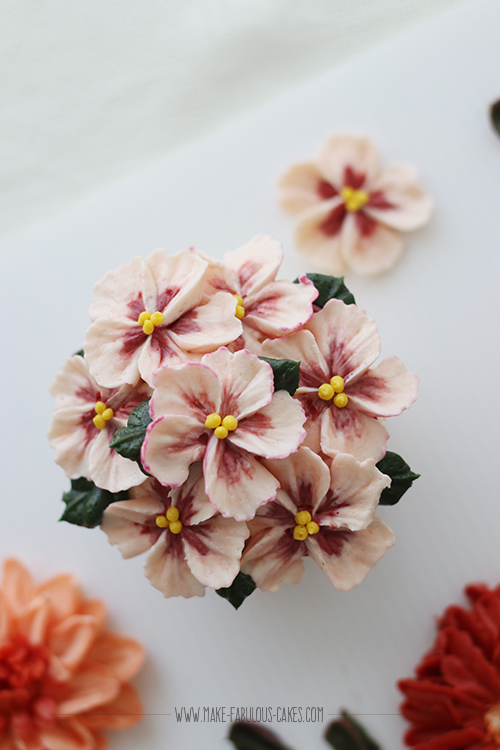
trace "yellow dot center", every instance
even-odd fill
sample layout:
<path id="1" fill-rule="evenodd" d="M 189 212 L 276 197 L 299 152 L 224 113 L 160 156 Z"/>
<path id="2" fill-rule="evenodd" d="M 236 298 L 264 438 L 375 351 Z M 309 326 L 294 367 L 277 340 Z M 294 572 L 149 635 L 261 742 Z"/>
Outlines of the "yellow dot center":
<path id="1" fill-rule="evenodd" d="M 298 511 L 294 518 L 296 525 L 293 532 L 294 539 L 298 541 L 305 541 L 309 535 L 313 535 L 319 532 L 320 527 L 312 518 L 310 511 Z"/>
<path id="2" fill-rule="evenodd" d="M 245 313 L 245 309 L 243 304 L 243 300 L 241 296 L 236 294 L 232 295 L 236 298 L 237 302 L 237 304 L 235 312 L 235 316 L 240 320 L 244 317 Z"/>
<path id="3" fill-rule="evenodd" d="M 229 432 L 235 431 L 238 425 L 238 421 L 233 415 L 228 415 L 223 418 L 217 413 L 211 413 L 206 418 L 204 426 L 209 429 L 213 429 L 215 436 L 219 439 L 224 439 L 228 436 Z"/>
<path id="4" fill-rule="evenodd" d="M 162 312 L 156 311 L 152 313 L 148 311 L 144 311 L 140 313 L 137 323 L 142 326 L 144 334 L 149 335 L 153 333 L 155 327 L 160 326 L 164 321 L 164 316 Z"/>
<path id="5" fill-rule="evenodd" d="M 106 428 L 109 421 L 114 417 L 114 413 L 113 409 L 109 407 L 102 401 L 97 401 L 94 408 L 96 414 L 93 419 L 93 423 L 97 429 L 102 430 Z"/>
<path id="6" fill-rule="evenodd" d="M 351 212 L 355 212 L 361 209 L 369 201 L 370 197 L 369 193 L 363 190 L 357 190 L 351 187 L 347 186 L 342 189 L 340 194 L 343 199 L 346 210 Z"/>
<path id="7" fill-rule="evenodd" d="M 333 400 L 334 405 L 339 408 L 342 408 L 346 406 L 348 402 L 348 397 L 344 392 L 345 385 L 344 380 L 341 376 L 335 375 L 330 379 L 329 383 L 322 384 L 318 389 L 318 397 L 325 401 Z"/>
<path id="8" fill-rule="evenodd" d="M 179 519 L 179 512 L 177 508 L 173 506 L 170 506 L 164 515 L 157 516 L 155 520 L 157 526 L 161 528 L 169 529 L 172 534 L 179 534 L 183 528 L 183 524 Z"/>

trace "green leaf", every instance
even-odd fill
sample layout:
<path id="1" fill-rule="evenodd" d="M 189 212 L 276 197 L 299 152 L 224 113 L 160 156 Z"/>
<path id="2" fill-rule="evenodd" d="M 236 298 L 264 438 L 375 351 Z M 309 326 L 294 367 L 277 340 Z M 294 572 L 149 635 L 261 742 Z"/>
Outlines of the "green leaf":
<path id="1" fill-rule="evenodd" d="M 382 505 L 393 505 L 397 503 L 404 494 L 411 486 L 414 481 L 421 476 L 413 472 L 403 458 L 396 453 L 387 451 L 385 456 L 376 465 L 379 470 L 390 477 L 392 481 L 391 486 L 384 489 L 381 495 L 379 503 Z"/>
<path id="2" fill-rule="evenodd" d="M 268 363 L 271 367 L 273 371 L 274 381 L 274 391 L 284 390 L 293 396 L 299 385 L 300 373 L 300 363 L 292 360 L 282 360 L 263 357 L 258 357 L 262 360 Z"/>
<path id="3" fill-rule="evenodd" d="M 128 499 L 128 492 L 113 493 L 99 488 L 91 481 L 84 478 L 71 480 L 71 490 L 63 494 L 62 500 L 66 505 L 66 509 L 59 520 L 88 528 L 92 528 L 100 524 L 104 510 L 112 503 Z"/>
<path id="4" fill-rule="evenodd" d="M 355 298 L 344 283 L 344 277 L 336 277 L 315 273 L 306 274 L 308 279 L 312 282 L 318 291 L 318 296 L 313 305 L 323 308 L 326 303 L 331 299 L 338 299 L 344 302 L 346 305 L 355 304 Z M 295 279 L 294 283 L 299 283 L 299 279 Z"/>
<path id="5" fill-rule="evenodd" d="M 236 722 L 231 727 L 228 739 L 233 743 L 237 750 L 291 750 L 288 747 L 281 743 L 280 739 L 272 732 L 258 724 L 253 724 L 245 722 Z"/>
<path id="6" fill-rule="evenodd" d="M 490 110 L 490 119 L 494 129 L 499 136 L 500 134 L 500 99 L 491 105 Z"/>
<path id="7" fill-rule="evenodd" d="M 76 352 L 75 352 L 73 356 L 79 356 L 83 358 L 84 356 L 84 351 L 85 350 L 81 349 Z"/>
<path id="8" fill-rule="evenodd" d="M 217 589 L 216 593 L 230 602 L 235 609 L 238 609 L 247 597 L 251 595 L 256 590 L 256 585 L 251 576 L 240 572 L 236 577 L 230 587 Z"/>
<path id="9" fill-rule="evenodd" d="M 145 435 L 147 426 L 152 422 L 149 412 L 149 398 L 141 402 L 130 414 L 126 426 L 116 431 L 110 443 L 111 448 L 124 457 L 137 462 L 142 467 L 140 459 L 141 448 Z"/>
<path id="10" fill-rule="evenodd" d="M 341 718 L 331 723 L 327 728 L 325 732 L 325 740 L 336 750 L 381 750 L 380 745 L 375 742 L 369 735 L 365 729 L 346 711 L 341 711 Z"/>

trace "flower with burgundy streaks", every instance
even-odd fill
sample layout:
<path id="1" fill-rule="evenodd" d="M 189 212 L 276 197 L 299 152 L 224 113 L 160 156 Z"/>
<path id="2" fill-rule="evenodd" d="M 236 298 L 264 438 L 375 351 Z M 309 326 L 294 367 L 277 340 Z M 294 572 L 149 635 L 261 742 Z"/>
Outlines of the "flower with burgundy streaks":
<path id="1" fill-rule="evenodd" d="M 257 236 L 244 246 L 224 256 L 224 263 L 204 256 L 210 265 L 207 274 L 207 287 L 210 294 L 223 291 L 230 292 L 237 300 L 236 314 L 243 324 L 243 337 L 237 341 L 238 348 L 247 348 L 260 354 L 259 345 L 263 339 L 280 337 L 299 329 L 313 314 L 313 302 L 319 294 L 307 276 L 301 276 L 298 284 L 283 280 L 277 281 L 276 276 L 283 259 L 283 251 L 281 245 L 270 236 Z"/>
<path id="2" fill-rule="evenodd" d="M 206 586 L 215 589 L 230 586 L 240 569 L 240 560 L 245 541 L 249 534 L 247 524 L 220 516 L 209 502 L 205 492 L 201 464 L 197 463 L 191 467 L 187 481 L 178 488 L 163 487 L 156 479 L 150 479 L 130 492 L 131 500 L 111 504 L 104 514 L 101 528 L 107 533 L 110 543 L 117 544 L 124 558 L 129 558 L 150 550 L 145 565 L 145 574 L 153 586 L 162 591 L 165 597 L 178 596 L 188 597 L 204 595 Z"/>
<path id="3" fill-rule="evenodd" d="M 377 273 L 393 266 L 400 256 L 403 245 L 402 233 L 417 229 L 425 224 L 431 216 L 432 202 L 417 184 L 417 176 L 414 169 L 405 165 L 393 165 L 381 170 L 377 150 L 373 143 L 366 138 L 347 134 L 332 136 L 321 150 L 316 162 L 295 164 L 282 178 L 280 182 L 282 207 L 299 218 L 295 238 L 298 246 L 323 272 L 341 275 L 349 268 L 361 274 Z"/>
<path id="4" fill-rule="evenodd" d="M 136 692 L 128 683 L 141 667 L 144 659 L 143 648 L 137 641 L 120 636 L 105 629 L 106 610 L 102 601 L 84 599 L 72 576 L 62 575 L 36 586 L 27 570 L 15 559 L 6 560 L 0 597 L 0 747 L 5 750 L 105 750 L 107 743 L 104 729 L 126 729 L 138 723 L 142 716 L 142 707 Z"/>
<path id="5" fill-rule="evenodd" d="M 434 645 L 417 667 L 415 677 L 399 681 L 399 687 L 406 698 L 401 709 L 403 716 L 412 724 L 405 736 L 406 745 L 414 750 L 497 750 L 500 746 L 500 586 L 490 590 L 485 584 L 473 584 L 465 589 L 471 608 L 454 605 L 448 607 L 438 622 L 438 632 Z"/>
<path id="6" fill-rule="evenodd" d="M 68 359 L 50 387 L 55 401 L 55 409 L 48 437 L 56 453 L 55 460 L 72 480 L 81 477 L 93 480 L 101 489 L 117 492 L 127 489 L 144 481 L 144 474 L 135 462 L 121 456 L 109 446 L 116 430 L 126 426 L 129 415 L 138 404 L 150 396 L 151 390 L 146 383 L 141 382 L 135 386 L 126 385 L 113 389 L 101 388 L 90 374 L 86 360 L 78 354 Z"/>
<path id="7" fill-rule="evenodd" d="M 298 452 L 281 461 L 264 461 L 264 465 L 276 476 L 280 483 L 276 500 L 259 509 L 249 525 L 251 535 L 242 559 L 242 571 L 252 576 L 257 586 L 266 591 L 276 591 L 281 583 L 299 583 L 303 573 L 303 557 L 310 556 L 336 588 L 345 591 L 359 584 L 394 541 L 393 533 L 375 514 L 381 493 L 390 483 L 389 478 L 377 470 L 373 459 L 360 463 L 351 456 L 341 453 L 332 460 L 330 470 L 322 459 L 307 448 L 300 448 Z"/>
<path id="8" fill-rule="evenodd" d="M 142 448 L 141 459 L 145 469 L 165 486 L 178 486 L 186 481 L 191 463 L 202 460 L 205 488 L 210 502 L 225 517 L 246 520 L 253 517 L 257 508 L 275 498 L 279 483 L 258 459 L 284 457 L 297 450 L 305 435 L 303 428 L 305 417 L 302 406 L 285 391 L 274 392 L 274 380 L 271 367 L 246 350 L 233 353 L 223 346 L 218 351 L 204 356 L 200 362 L 161 368 L 154 377 L 155 390 L 151 403 L 152 424 L 148 427 Z"/>
<path id="9" fill-rule="evenodd" d="M 85 355 L 92 373 L 99 383 L 107 387 L 114 387 L 127 383 L 134 385 L 142 378 L 151 385 L 153 373 L 163 364 L 198 359 L 205 353 L 233 341 L 241 335 L 241 324 L 235 316 L 236 302 L 234 297 L 226 292 L 216 293 L 207 300 L 204 293 L 205 279 L 208 263 L 194 253 L 185 250 L 171 257 L 165 250 L 159 249 L 150 254 L 146 261 L 137 256 L 128 264 L 108 273 L 95 286 L 90 312 L 93 323 L 88 330 L 84 346 Z"/>
<path id="10" fill-rule="evenodd" d="M 380 341 L 375 322 L 355 305 L 347 305 L 339 300 L 331 299 L 301 330 L 281 339 L 264 342 L 262 352 L 267 357 L 300 361 L 300 381 L 296 396 L 300 401 L 307 415 L 305 446 L 333 457 L 337 452 L 348 453 L 361 460 L 371 457 L 378 460 L 384 455 L 388 434 L 378 417 L 386 417 L 398 415 L 416 400 L 419 376 L 406 370 L 403 364 L 395 357 L 386 358 L 375 367 L 371 366 L 380 354 Z"/>

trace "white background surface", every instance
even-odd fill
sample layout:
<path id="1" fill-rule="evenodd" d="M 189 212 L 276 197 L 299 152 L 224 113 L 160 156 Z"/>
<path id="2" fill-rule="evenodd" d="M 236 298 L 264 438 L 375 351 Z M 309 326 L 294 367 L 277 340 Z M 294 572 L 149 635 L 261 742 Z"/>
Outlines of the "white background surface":
<path id="1" fill-rule="evenodd" d="M 134 172 L 189 140 L 272 98 L 423 18 L 456 4 L 457 0 L 247 0 L 86 0 L 82 2 L 59 0 L 2 0 L 0 37 L 0 236 L 5 236 L 62 211 L 96 187 Z"/>
<path id="2" fill-rule="evenodd" d="M 42 230 L 1 248 L 4 265 L 0 289 L 2 311 L 3 477 L 0 540 L 2 555 L 17 554 L 44 578 L 64 569 L 75 571 L 89 596 L 101 596 L 107 600 L 115 627 L 144 641 L 149 659 L 137 682 L 148 714 L 143 723 L 130 732 L 113 735 L 112 748 L 160 750 L 217 750 L 225 746 L 226 725 L 180 725 L 170 715 L 176 706 L 323 706 L 327 715 L 344 706 L 360 714 L 386 750 L 400 748 L 403 722 L 397 714 L 399 697 L 393 683 L 408 674 L 433 638 L 433 615 L 460 598 L 463 585 L 473 579 L 497 583 L 500 577 L 498 479 L 498 291 L 500 219 L 500 141 L 488 127 L 487 105 L 500 95 L 499 5 L 493 0 L 471 3 L 311 83 L 91 200 Z M 359 588 L 345 594 L 335 591 L 312 563 L 298 587 L 284 586 L 276 595 L 254 594 L 237 613 L 211 591 L 204 599 L 166 600 L 142 577 L 142 559 L 124 561 L 102 533 L 55 523 L 62 510 L 59 497 L 68 484 L 45 439 L 52 408 L 47 385 L 66 357 L 80 347 L 88 323 L 86 313 L 94 282 L 107 270 L 163 244 L 172 252 L 193 244 L 218 257 L 260 232 L 270 232 L 285 243 L 286 256 L 282 277 L 293 278 L 308 266 L 293 250 L 291 221 L 276 208 L 275 179 L 291 161 L 310 157 L 329 134 L 346 128 L 372 135 L 387 160 L 414 162 L 437 205 L 436 216 L 430 226 L 412 237 L 398 269 L 379 279 L 346 278 L 358 301 L 378 322 L 385 355 L 395 354 L 422 376 L 419 402 L 390 425 L 390 448 L 401 453 L 422 477 L 401 504 L 380 513 L 396 532 L 397 543 Z M 275 728 L 295 750 L 324 748 L 319 724 L 284 724 Z"/>

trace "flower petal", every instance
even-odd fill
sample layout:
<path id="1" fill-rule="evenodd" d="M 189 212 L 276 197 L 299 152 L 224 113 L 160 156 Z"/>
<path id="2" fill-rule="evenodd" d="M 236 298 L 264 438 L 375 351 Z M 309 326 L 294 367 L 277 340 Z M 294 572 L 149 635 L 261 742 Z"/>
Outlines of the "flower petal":
<path id="1" fill-rule="evenodd" d="M 293 538 L 293 531 L 274 526 L 269 526 L 263 528 L 256 536 L 252 536 L 243 555 L 241 568 L 243 572 L 249 574 L 260 589 L 270 592 L 277 591 L 281 583 L 296 584 L 301 580 L 304 568 L 303 557 L 305 550 L 304 545 Z"/>
<path id="2" fill-rule="evenodd" d="M 277 478 L 280 483 L 279 497 L 284 493 L 292 500 L 295 508 L 310 511 L 315 510 L 330 488 L 330 473 L 326 464 L 320 457 L 307 448 L 300 447 L 297 452 L 284 459 L 263 461 L 263 465 Z"/>
<path id="3" fill-rule="evenodd" d="M 82 600 L 81 592 L 73 575 L 68 574 L 64 574 L 53 578 L 38 587 L 38 592 L 49 602 L 51 613 L 51 618 L 53 622 L 58 622 L 80 611 Z"/>
<path id="4" fill-rule="evenodd" d="M 332 299 L 326 303 L 322 310 L 314 314 L 310 321 L 306 324 L 306 328 L 312 332 L 325 360 L 329 377 L 340 375 L 344 380 L 346 385 L 357 378 L 373 363 L 380 353 L 380 341 L 375 321 L 362 310 L 355 305 L 346 305 L 341 300 Z"/>
<path id="5" fill-rule="evenodd" d="M 301 282 L 297 284 L 286 281 L 271 282 L 258 293 L 247 299 L 245 309 L 244 323 L 259 331 L 266 336 L 274 337 L 281 336 L 302 327 L 311 317 L 313 313 L 312 303 L 318 295 L 317 290 L 307 277 L 303 276 Z"/>
<path id="6" fill-rule="evenodd" d="M 367 574 L 395 542 L 394 535 L 391 529 L 376 516 L 370 526 L 366 529 L 354 532 L 344 529 L 329 529 L 323 526 L 318 534 L 305 540 L 310 555 L 334 586 L 339 590 L 346 591 L 360 584 Z"/>
<path id="7" fill-rule="evenodd" d="M 155 299 L 150 304 L 155 309 L 147 308 L 151 313 L 157 311 L 164 315 L 164 326 L 168 326 L 199 304 L 203 294 L 204 275 L 207 269 L 208 265 L 199 255 L 186 250 L 180 252 L 173 256 L 169 256 L 165 250 L 160 248 L 152 252 L 145 261 L 154 280 L 155 290 Z"/>
<path id="8" fill-rule="evenodd" d="M 145 575 L 153 586 L 162 592 L 165 597 L 180 596 L 187 598 L 194 596 L 204 596 L 205 588 L 192 574 L 185 559 L 184 547 L 180 538 L 176 535 L 163 533 L 148 555 L 144 568 Z"/>
<path id="9" fill-rule="evenodd" d="M 146 477 L 136 462 L 123 457 L 110 447 L 111 436 L 106 428 L 92 441 L 89 454 L 89 471 L 90 477 L 99 488 L 113 492 L 120 492 L 142 483 Z"/>
<path id="10" fill-rule="evenodd" d="M 149 523 L 155 516 L 163 514 L 165 510 L 163 503 L 158 499 L 150 495 L 141 495 L 130 500 L 113 503 L 105 510 L 101 524 L 101 529 L 107 534 L 110 544 L 117 545 L 124 559 L 128 559 L 143 553 L 153 546 L 161 532 L 160 528 Z M 141 494 L 141 488 L 135 488 L 135 494 Z"/>
<path id="11" fill-rule="evenodd" d="M 71 677 L 64 699 L 59 705 L 58 715 L 69 715 L 82 713 L 102 705 L 108 703 L 118 695 L 120 688 L 120 682 L 111 675 L 108 669 L 95 665 L 82 669 Z"/>
<path id="12" fill-rule="evenodd" d="M 190 468 L 189 475 L 187 479 L 180 487 L 172 488 L 170 492 L 171 502 L 179 511 L 181 521 L 183 525 L 195 526 L 211 518 L 214 514 L 215 510 L 209 501 L 205 489 L 201 462 L 193 464 Z"/>
<path id="13" fill-rule="evenodd" d="M 4 599 L 10 611 L 14 614 L 20 609 L 29 603 L 36 596 L 36 589 L 31 576 L 27 569 L 17 560 L 13 558 L 9 558 L 4 562 L 3 571 L 3 577 L 1 589 Z"/>
<path id="14" fill-rule="evenodd" d="M 391 165 L 385 169 L 372 185 L 372 192 L 379 192 L 383 195 L 384 201 L 389 207 L 379 208 L 376 201 L 373 206 L 368 203 L 365 208 L 366 212 L 377 221 L 386 224 L 390 227 L 399 231 L 409 231 L 417 229 L 429 221 L 432 213 L 433 205 L 431 199 L 416 183 L 416 173 L 413 168 L 405 165 Z"/>
<path id="15" fill-rule="evenodd" d="M 127 729 L 138 723 L 143 718 L 143 708 L 136 690 L 128 684 L 123 684 L 117 697 L 112 701 L 101 707 L 98 714 L 84 714 L 79 717 L 82 722 L 87 726 L 92 728 L 115 729 Z"/>
<path id="16" fill-rule="evenodd" d="M 97 634 L 97 624 L 93 617 L 86 615 L 72 615 L 61 622 L 51 630 L 50 636 L 47 642 L 50 649 L 67 669 L 74 670 L 82 664 L 94 642 Z"/>
<path id="17" fill-rule="evenodd" d="M 233 295 L 225 292 L 218 292 L 211 297 L 207 303 L 196 307 L 177 320 L 170 328 L 170 335 L 181 350 L 202 353 L 210 352 L 223 345 L 230 343 L 240 336 L 242 332 L 242 322 L 236 318 L 235 313 L 237 302 Z"/>
<path id="18" fill-rule="evenodd" d="M 163 485 L 177 486 L 186 480 L 189 472 L 189 466 L 196 461 L 201 460 L 205 452 L 205 445 L 200 439 L 206 432 L 204 426 L 190 416 L 169 415 L 161 416 L 148 426 L 141 452 L 141 461 L 146 471 L 156 477 Z"/>
<path id="19" fill-rule="evenodd" d="M 339 409 L 333 406 L 325 411 L 321 418 L 321 449 L 327 456 L 334 456 L 337 452 L 350 454 L 360 461 L 370 458 L 378 460 L 385 455 L 385 446 L 389 436 L 387 431 L 380 421 L 359 411 L 354 405 L 348 404 L 345 408 Z"/>
<path id="20" fill-rule="evenodd" d="M 342 244 L 342 228 L 345 217 L 345 211 L 341 197 L 337 197 L 323 202 L 299 215 L 295 233 L 295 239 L 298 249 L 308 258 L 315 269 L 321 272 L 338 276 L 343 275 L 347 269 L 345 261 L 341 254 Z"/>
<path id="21" fill-rule="evenodd" d="M 139 361 L 143 346 L 147 345 L 150 337 L 146 336 L 138 324 L 130 323 L 117 319 L 105 319 L 99 318 L 88 328 L 84 343 L 85 356 L 93 375 L 102 386 L 112 388 L 125 383 L 133 385 L 137 384 L 140 378 Z"/>
<path id="22" fill-rule="evenodd" d="M 313 162 L 295 164 L 282 176 L 279 182 L 280 198 L 280 204 L 283 209 L 289 213 L 294 214 L 299 213 L 307 209 L 321 201 L 321 196 L 318 192 L 318 185 L 324 180 L 324 176 Z"/>
<path id="23" fill-rule="evenodd" d="M 345 262 L 352 270 L 360 274 L 376 274 L 391 268 L 401 256 L 403 245 L 403 239 L 400 233 L 371 219 L 371 223 L 366 225 L 366 231 L 360 231 L 355 217 L 351 215 L 347 217 L 343 228 L 342 239 L 342 255 Z"/>
<path id="24" fill-rule="evenodd" d="M 154 418 L 165 414 L 186 415 L 196 420 L 203 426 L 208 414 L 219 412 L 221 401 L 221 387 L 216 373 L 207 365 L 199 363 L 188 363 L 183 365 L 165 366 L 156 372 L 153 380 L 155 389 L 150 406 L 151 413 Z"/>
<path id="25" fill-rule="evenodd" d="M 270 282 L 274 280 L 283 259 L 283 253 L 282 246 L 270 236 L 258 235 L 245 245 L 234 251 L 225 254 L 224 258 L 225 262 L 234 272 L 238 277 L 240 288 L 239 294 L 244 298 L 249 295 L 254 294 Z"/>
<path id="26" fill-rule="evenodd" d="M 144 662 L 144 649 L 142 645 L 134 639 L 110 633 L 105 633 L 96 641 L 88 656 L 88 661 L 93 664 L 98 664 L 106 667 L 110 674 L 123 683 L 128 681 L 134 677 L 141 668 Z"/>
<path id="27" fill-rule="evenodd" d="M 275 392 L 270 403 L 252 415 L 240 421 L 236 430 L 228 436 L 227 441 L 244 450 L 265 458 L 284 458 L 298 449 L 306 434 L 303 426 L 306 419 L 305 414 L 298 400 L 293 399 L 288 392 L 282 390 Z"/>
<path id="28" fill-rule="evenodd" d="M 216 352 L 205 355 L 202 359 L 202 363 L 213 370 L 216 374 L 220 383 L 221 393 L 220 412 L 221 416 L 231 415 L 240 420 L 256 412 L 271 401 L 274 390 L 274 379 L 271 367 L 256 356 L 245 350 L 239 351 L 233 354 L 226 347 L 221 347 Z"/>
<path id="29" fill-rule="evenodd" d="M 352 135 L 347 133 L 332 136 L 319 152 L 317 162 L 319 167 L 325 176 L 337 189 L 347 185 L 356 189 L 369 189 L 379 171 L 379 161 L 377 149 L 373 143 L 366 137 Z M 359 179 L 354 182 L 349 172 L 353 173 Z"/>
<path id="30" fill-rule="evenodd" d="M 218 440 L 215 436 L 210 439 L 208 443 L 203 466 L 206 492 L 212 505 L 225 517 L 234 517 L 238 522 L 253 518 L 258 507 L 270 501 L 275 498 L 279 483 L 263 465 L 256 460 L 253 456 L 233 445 L 227 440 Z"/>
<path id="31" fill-rule="evenodd" d="M 89 314 L 92 321 L 102 318 L 113 320 L 137 321 L 139 314 L 146 309 L 154 294 L 154 286 L 151 274 L 144 260 L 140 257 L 134 257 L 131 262 L 109 272 L 99 281 L 94 285 L 94 297 L 89 309 Z"/>
<path id="32" fill-rule="evenodd" d="M 357 407 L 369 415 L 387 417 L 398 415 L 412 404 L 417 399 L 418 383 L 419 379 L 417 374 L 407 371 L 402 362 L 394 356 L 383 360 L 377 367 L 367 370 L 362 377 L 348 388 L 348 396 Z"/>
<path id="33" fill-rule="evenodd" d="M 46 635 L 50 617 L 50 607 L 48 602 L 43 596 L 39 595 L 18 611 L 16 618 L 16 629 L 24 635 L 31 644 L 41 644 L 45 642 Z"/>
<path id="34" fill-rule="evenodd" d="M 237 522 L 232 519 L 217 515 L 202 524 L 195 526 L 185 527 L 182 534 L 186 559 L 192 574 L 204 585 L 216 589 L 223 587 L 229 587 L 240 570 L 240 560 L 245 542 L 249 535 L 248 529 L 245 523 Z"/>
<path id="35" fill-rule="evenodd" d="M 94 740 L 91 731 L 78 719 L 68 719 L 63 721 L 59 721 L 52 726 L 43 729 L 40 733 L 40 746 L 45 750 L 95 750 Z"/>
<path id="36" fill-rule="evenodd" d="M 391 481 L 389 477 L 381 473 L 376 467 L 374 459 L 368 459 L 361 463 L 348 454 L 339 454 L 333 459 L 330 470 L 330 491 L 325 493 L 315 515 L 315 520 L 321 525 L 332 525 L 336 527 L 346 527 L 353 531 L 357 531 L 368 527 L 372 520 L 379 502 L 380 496 L 384 488 L 390 486 Z"/>
<path id="37" fill-rule="evenodd" d="M 97 436 L 97 430 L 88 417 L 88 406 L 59 408 L 54 414 L 48 436 L 51 447 L 55 450 L 55 462 L 62 467 L 68 477 L 72 479 L 83 477 L 90 478 L 89 462 L 93 439 Z"/>
<path id="38" fill-rule="evenodd" d="M 287 359 L 300 362 L 300 386 L 317 388 L 331 378 L 329 368 L 314 336 L 309 330 L 303 329 L 285 337 L 265 341 L 262 346 L 263 355 L 270 358 Z"/>
<path id="39" fill-rule="evenodd" d="M 68 407 L 82 407 L 93 408 L 96 401 L 96 396 L 100 389 L 93 377 L 91 376 L 86 362 L 83 357 L 76 355 L 67 359 L 63 367 L 56 375 L 50 387 L 50 392 L 54 399 L 54 404 L 56 410 Z"/>

